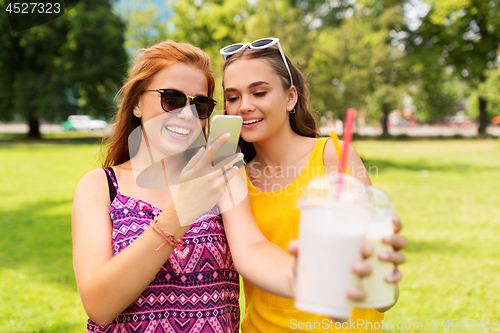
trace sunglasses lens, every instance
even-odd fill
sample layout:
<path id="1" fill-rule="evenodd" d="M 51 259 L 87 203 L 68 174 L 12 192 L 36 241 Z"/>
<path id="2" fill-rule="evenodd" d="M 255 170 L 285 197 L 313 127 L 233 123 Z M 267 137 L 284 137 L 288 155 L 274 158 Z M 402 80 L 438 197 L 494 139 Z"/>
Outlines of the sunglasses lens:
<path id="1" fill-rule="evenodd" d="M 243 46 L 245 45 L 243 44 L 235 44 L 228 46 L 223 49 L 223 52 L 230 53 L 234 52 L 239 49 Z"/>
<path id="2" fill-rule="evenodd" d="M 179 91 L 167 89 L 162 94 L 162 105 L 164 109 L 168 112 L 169 112 L 182 108 L 186 105 L 187 100 L 186 95 Z"/>
<path id="3" fill-rule="evenodd" d="M 273 42 L 273 40 L 271 39 L 265 38 L 267 39 L 263 39 L 256 41 L 252 42 L 251 46 L 252 45 L 254 47 L 262 47 L 269 44 Z"/>
<path id="4" fill-rule="evenodd" d="M 213 110 L 215 105 L 213 101 L 210 99 L 206 97 L 202 96 L 196 96 L 192 102 L 196 108 L 198 115 L 199 119 L 204 119 L 208 118 L 211 114 Z"/>
<path id="5" fill-rule="evenodd" d="M 163 109 L 167 112 L 174 112 L 179 111 L 187 105 L 187 96 L 182 92 L 177 90 L 171 89 L 165 89 L 161 94 L 161 100 Z M 205 119 L 209 117 L 213 111 L 215 105 L 215 101 L 205 96 L 197 96 L 189 103 L 196 108 L 196 112 L 192 107 L 191 109 L 194 115 L 201 119 Z"/>

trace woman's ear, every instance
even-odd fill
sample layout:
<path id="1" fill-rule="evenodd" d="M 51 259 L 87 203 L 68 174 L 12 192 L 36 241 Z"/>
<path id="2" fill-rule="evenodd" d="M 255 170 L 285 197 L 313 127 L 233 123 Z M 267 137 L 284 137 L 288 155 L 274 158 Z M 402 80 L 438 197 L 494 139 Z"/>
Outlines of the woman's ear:
<path id="1" fill-rule="evenodd" d="M 294 109 L 297 103 L 298 99 L 298 92 L 295 86 L 293 84 L 287 91 L 287 111 L 290 111 Z"/>
<path id="2" fill-rule="evenodd" d="M 139 102 L 136 102 L 138 103 L 134 106 L 133 113 L 137 118 L 141 118 L 142 117 L 142 113 L 141 109 L 139 105 Z"/>

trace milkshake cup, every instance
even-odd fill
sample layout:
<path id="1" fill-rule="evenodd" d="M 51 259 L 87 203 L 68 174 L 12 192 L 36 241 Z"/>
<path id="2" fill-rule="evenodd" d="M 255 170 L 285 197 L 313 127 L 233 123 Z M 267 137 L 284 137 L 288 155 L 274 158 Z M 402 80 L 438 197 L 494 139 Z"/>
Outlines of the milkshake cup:
<path id="1" fill-rule="evenodd" d="M 356 278 L 352 272 L 352 264 L 361 257 L 361 252 L 365 231 L 365 226 L 371 215 L 368 197 L 365 186 L 358 180 L 351 176 L 343 174 L 333 174 L 313 178 L 304 188 L 302 195 L 297 204 L 300 209 L 300 223 L 299 238 L 300 248 L 297 265 L 297 280 L 295 300 L 295 307 L 300 310 L 346 320 L 350 317 L 351 307 L 347 294 L 348 287 L 356 285 Z"/>
<path id="2" fill-rule="evenodd" d="M 374 251 L 371 257 L 367 260 L 373 270 L 368 277 L 361 279 L 361 285 L 367 295 L 362 302 L 355 302 L 354 305 L 361 308 L 382 308 L 394 304 L 395 298 L 395 285 L 385 281 L 384 277 L 391 274 L 394 269 L 393 263 L 380 261 L 378 257 L 381 252 L 393 252 L 393 247 L 382 242 L 382 237 L 394 234 L 394 229 L 392 219 L 395 215 L 395 211 L 389 198 L 383 191 L 370 185 L 367 189 L 370 195 L 370 200 L 373 213 L 373 217 L 367 225 L 364 243 L 371 245 Z"/>

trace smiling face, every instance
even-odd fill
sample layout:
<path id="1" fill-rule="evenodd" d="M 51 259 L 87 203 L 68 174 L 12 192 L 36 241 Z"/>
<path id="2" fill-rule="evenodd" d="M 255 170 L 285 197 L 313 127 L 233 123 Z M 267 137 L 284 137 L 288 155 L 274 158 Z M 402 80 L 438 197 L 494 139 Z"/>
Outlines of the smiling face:
<path id="1" fill-rule="evenodd" d="M 155 91 L 145 91 L 140 97 L 136 108 L 135 109 L 136 115 L 142 119 L 142 123 L 148 137 L 149 145 L 162 155 L 166 156 L 170 156 L 183 153 L 189 146 L 200 134 L 206 123 L 206 119 L 200 119 L 192 113 L 190 102 L 179 112 L 165 112 L 161 105 L 161 94 Z M 166 68 L 155 74 L 146 89 L 148 90 L 169 89 L 174 89 L 182 92 L 187 95 L 194 96 L 207 96 L 208 90 L 208 82 L 204 73 L 194 67 L 181 63 L 176 63 Z"/>
<path id="2" fill-rule="evenodd" d="M 243 124 L 240 136 L 247 142 L 255 142 L 264 141 L 283 129 L 290 128 L 288 111 L 292 110 L 296 101 L 296 92 L 294 87 L 290 90 L 284 90 L 280 77 L 266 61 L 255 59 L 243 59 L 235 62 L 226 68 L 224 75 L 224 93 L 226 101 L 226 111 L 228 115 L 240 115 L 243 119 Z"/>

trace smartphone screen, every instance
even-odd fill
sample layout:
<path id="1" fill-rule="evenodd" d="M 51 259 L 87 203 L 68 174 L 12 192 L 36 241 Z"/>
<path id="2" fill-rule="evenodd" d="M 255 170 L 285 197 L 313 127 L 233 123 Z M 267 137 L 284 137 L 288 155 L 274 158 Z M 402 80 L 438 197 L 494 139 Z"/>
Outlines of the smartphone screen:
<path id="1" fill-rule="evenodd" d="M 215 165 L 223 159 L 227 157 L 236 153 L 238 146 L 238 142 L 241 130 L 242 124 L 242 117 L 238 116 L 220 115 L 215 115 L 212 120 L 208 142 L 209 143 L 213 142 L 216 139 L 222 134 L 228 132 L 232 135 L 230 138 L 221 148 L 213 158 L 213 164 Z"/>

